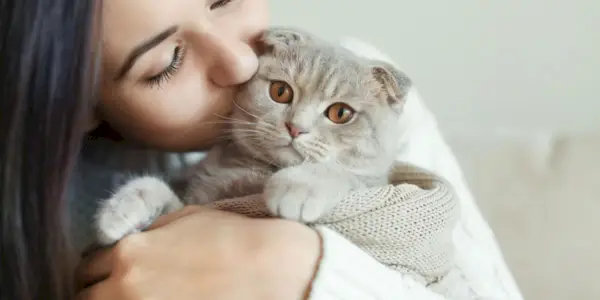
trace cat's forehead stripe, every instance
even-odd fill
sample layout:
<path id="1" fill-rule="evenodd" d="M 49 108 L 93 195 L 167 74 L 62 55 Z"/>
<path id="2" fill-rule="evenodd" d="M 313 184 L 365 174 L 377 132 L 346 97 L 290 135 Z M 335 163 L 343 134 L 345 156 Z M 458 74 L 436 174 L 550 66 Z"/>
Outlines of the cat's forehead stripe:
<path id="1" fill-rule="evenodd" d="M 318 92 L 329 98 L 337 98 L 356 94 L 357 88 L 361 86 L 360 81 L 360 68 L 351 62 L 335 56 L 333 52 L 314 49 L 302 49 L 306 51 L 305 55 L 299 55 L 297 51 L 292 55 L 288 56 L 285 64 L 288 68 L 293 79 L 298 85 L 308 90 L 307 92 L 317 93 Z"/>

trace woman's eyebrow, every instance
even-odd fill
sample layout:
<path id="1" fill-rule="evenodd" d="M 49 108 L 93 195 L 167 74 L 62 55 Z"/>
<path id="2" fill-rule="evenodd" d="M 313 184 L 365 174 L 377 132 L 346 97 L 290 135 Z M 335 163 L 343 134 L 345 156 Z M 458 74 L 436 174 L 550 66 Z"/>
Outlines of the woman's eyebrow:
<path id="1" fill-rule="evenodd" d="M 178 30 L 178 26 L 172 26 L 161 32 L 149 39 L 143 42 L 138 45 L 130 52 L 125 61 L 119 69 L 118 73 L 114 80 L 117 81 L 121 80 L 134 65 L 137 60 L 145 53 L 158 45 L 172 35 Z"/>

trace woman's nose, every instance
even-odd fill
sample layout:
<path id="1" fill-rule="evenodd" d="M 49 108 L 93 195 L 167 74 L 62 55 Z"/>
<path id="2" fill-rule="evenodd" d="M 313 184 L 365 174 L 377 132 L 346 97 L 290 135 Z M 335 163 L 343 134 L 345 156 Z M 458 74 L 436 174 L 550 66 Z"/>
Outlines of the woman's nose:
<path id="1" fill-rule="evenodd" d="M 223 86 L 228 86 L 240 84 L 249 80 L 254 74 L 258 67 L 258 60 L 256 54 L 248 44 L 241 40 L 218 35 L 218 32 L 206 32 L 201 42 L 203 51 L 199 54 L 203 56 L 207 66 L 208 77 L 218 85 Z"/>

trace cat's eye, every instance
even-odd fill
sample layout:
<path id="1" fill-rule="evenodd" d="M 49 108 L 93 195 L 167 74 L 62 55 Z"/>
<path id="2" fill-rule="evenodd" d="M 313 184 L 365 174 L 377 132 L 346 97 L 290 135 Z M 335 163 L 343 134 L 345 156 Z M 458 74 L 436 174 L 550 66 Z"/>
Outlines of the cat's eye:
<path id="1" fill-rule="evenodd" d="M 287 83 L 283 81 L 273 81 L 270 86 L 269 93 L 272 100 L 279 103 L 290 103 L 293 99 L 294 93 L 292 87 Z"/>
<path id="2" fill-rule="evenodd" d="M 348 122 L 351 120 L 355 113 L 354 109 L 350 106 L 344 103 L 338 102 L 340 103 L 335 103 L 328 107 L 325 113 L 326 117 L 334 123 L 339 124 L 343 124 Z"/>

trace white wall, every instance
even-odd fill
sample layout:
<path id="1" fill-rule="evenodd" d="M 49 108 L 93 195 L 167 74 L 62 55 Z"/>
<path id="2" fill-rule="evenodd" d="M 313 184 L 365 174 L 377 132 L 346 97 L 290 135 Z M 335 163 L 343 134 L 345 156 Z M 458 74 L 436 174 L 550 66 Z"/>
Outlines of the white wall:
<path id="1" fill-rule="evenodd" d="M 600 0 L 368 0 L 271 0 L 272 23 L 299 26 L 325 37 L 333 39 L 347 35 L 359 37 L 377 46 L 395 59 L 416 82 L 425 99 L 437 115 L 444 130 L 451 131 L 464 128 L 495 129 L 583 131 L 600 130 L 600 38 Z"/>

